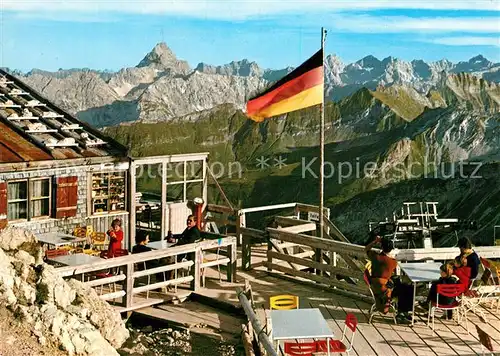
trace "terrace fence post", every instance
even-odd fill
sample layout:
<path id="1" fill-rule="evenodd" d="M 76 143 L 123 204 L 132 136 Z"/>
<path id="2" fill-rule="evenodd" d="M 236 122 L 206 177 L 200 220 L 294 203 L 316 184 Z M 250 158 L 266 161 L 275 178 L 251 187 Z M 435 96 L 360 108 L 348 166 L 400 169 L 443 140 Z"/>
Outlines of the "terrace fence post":
<path id="1" fill-rule="evenodd" d="M 272 238 L 269 236 L 267 252 L 267 270 L 268 272 L 272 272 L 272 256 L 270 256 L 269 252 L 272 251 L 273 246 L 272 245 Z"/>
<path id="2" fill-rule="evenodd" d="M 228 256 L 230 260 L 227 267 L 227 280 L 232 283 L 236 281 L 237 267 L 237 242 L 235 241 L 229 245 L 228 246 Z"/>
<path id="3" fill-rule="evenodd" d="M 201 285 L 201 263 L 203 262 L 202 251 L 200 247 L 196 247 L 194 253 L 194 263 L 191 270 L 191 274 L 193 277 L 193 281 L 192 279 L 190 287 L 192 291 L 197 291 L 200 289 Z"/>
<path id="4" fill-rule="evenodd" d="M 248 234 L 241 234 L 241 231 L 240 233 L 242 240 L 242 270 L 243 270 L 247 271 L 251 269 L 251 246 L 252 240 L 251 236 L 248 236 Z M 239 224 L 240 228 L 242 227 L 246 227 L 246 221 L 245 213 L 239 212 L 238 213 L 239 217 L 240 215 Z"/>
<path id="5" fill-rule="evenodd" d="M 126 277 L 124 280 L 123 285 L 123 289 L 124 289 L 126 293 L 124 297 L 124 299 L 123 306 L 128 309 L 132 308 L 133 302 L 133 297 L 134 279 L 133 275 L 134 271 L 134 264 L 133 262 L 129 262 L 125 267 L 125 273 Z"/>

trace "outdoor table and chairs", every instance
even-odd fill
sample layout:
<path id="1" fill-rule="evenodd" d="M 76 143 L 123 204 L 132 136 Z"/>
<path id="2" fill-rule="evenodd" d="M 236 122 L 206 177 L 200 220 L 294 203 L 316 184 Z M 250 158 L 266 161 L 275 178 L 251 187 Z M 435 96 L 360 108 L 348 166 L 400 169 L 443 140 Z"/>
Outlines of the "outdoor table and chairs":
<path id="1" fill-rule="evenodd" d="M 76 254 L 69 254 L 56 256 L 47 258 L 49 262 L 50 261 L 61 265 L 68 266 L 76 266 L 94 263 L 98 262 L 103 260 L 99 257 L 94 256 L 82 253 L 78 253 Z"/>
<path id="2" fill-rule="evenodd" d="M 63 246 L 71 245 L 80 244 L 87 242 L 87 237 L 79 237 L 72 235 L 59 232 L 53 232 L 49 233 L 37 234 L 37 240 L 43 244 L 50 246 L 53 246 L 57 248 Z"/>
<path id="3" fill-rule="evenodd" d="M 412 327 L 414 324 L 415 316 L 415 312 L 416 292 L 418 283 L 430 283 L 439 280 L 440 276 L 440 269 L 441 263 L 433 262 L 423 262 L 421 263 L 398 263 L 401 269 L 407 276 L 410 280 L 414 287 L 412 313 Z"/>
<path id="4" fill-rule="evenodd" d="M 166 240 L 163 240 L 159 241 L 150 242 L 146 245 L 149 247 L 156 250 L 161 249 L 168 248 L 173 246 L 177 244 L 174 242 L 167 242 Z"/>
<path id="5" fill-rule="evenodd" d="M 330 340 L 333 340 L 334 336 L 325 319 L 319 309 L 315 308 L 306 309 L 271 310 L 269 314 L 271 321 L 271 329 L 272 339 L 277 347 L 280 341 L 295 340 L 321 339 L 326 340 L 327 351 L 330 355 Z M 310 345 L 306 341 L 303 346 Z"/>

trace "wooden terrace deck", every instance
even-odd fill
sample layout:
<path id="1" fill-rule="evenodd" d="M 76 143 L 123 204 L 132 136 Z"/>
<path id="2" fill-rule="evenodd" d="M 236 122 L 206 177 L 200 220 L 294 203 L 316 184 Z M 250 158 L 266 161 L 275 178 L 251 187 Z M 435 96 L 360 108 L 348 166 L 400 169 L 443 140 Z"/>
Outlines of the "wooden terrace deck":
<path id="1" fill-rule="evenodd" d="M 236 286 L 244 287 L 245 278 L 249 281 L 252 288 L 253 296 L 257 306 L 257 314 L 261 320 L 261 324 L 265 326 L 265 314 L 264 307 L 268 308 L 269 296 L 287 293 L 300 296 L 300 308 L 319 308 L 335 334 L 336 338 L 341 338 L 346 313 L 354 313 L 358 320 L 358 329 L 354 341 L 354 350 L 350 355 L 368 356 L 373 355 L 387 356 L 402 355 L 434 355 L 438 356 L 453 355 L 467 356 L 472 355 L 481 355 L 481 347 L 475 326 L 476 324 L 491 335 L 496 354 L 500 354 L 500 315 L 496 315 L 495 310 L 483 306 L 487 321 L 482 322 L 476 314 L 468 313 L 470 335 L 466 330 L 465 325 L 457 325 L 456 320 L 441 320 L 439 312 L 435 321 L 436 331 L 435 335 L 427 325 L 427 317 L 423 315 L 423 311 L 417 314 L 416 322 L 413 327 L 406 325 L 394 325 L 393 319 L 388 316 L 383 317 L 379 314 L 374 316 L 372 324 L 368 324 L 368 312 L 371 305 L 367 302 L 307 285 L 268 275 L 263 267 L 258 267 L 250 271 L 245 272 L 238 270 L 236 283 L 220 282 L 216 271 L 211 270 L 207 278 L 207 288 L 202 289 L 197 293 L 235 304 L 239 302 L 235 290 Z M 259 266 L 259 253 L 255 253 L 255 266 Z"/>

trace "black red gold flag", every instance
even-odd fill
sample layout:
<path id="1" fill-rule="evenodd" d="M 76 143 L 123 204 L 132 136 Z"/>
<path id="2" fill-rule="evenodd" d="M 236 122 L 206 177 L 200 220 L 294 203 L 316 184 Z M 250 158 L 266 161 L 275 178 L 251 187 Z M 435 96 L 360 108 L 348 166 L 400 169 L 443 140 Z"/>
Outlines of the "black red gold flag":
<path id="1" fill-rule="evenodd" d="M 316 105 L 321 104 L 323 99 L 324 82 L 323 61 L 323 49 L 321 49 L 309 59 L 265 91 L 250 99 L 247 103 L 246 107 L 247 115 L 253 120 L 257 122 L 261 122 L 267 118 L 283 114 Z"/>

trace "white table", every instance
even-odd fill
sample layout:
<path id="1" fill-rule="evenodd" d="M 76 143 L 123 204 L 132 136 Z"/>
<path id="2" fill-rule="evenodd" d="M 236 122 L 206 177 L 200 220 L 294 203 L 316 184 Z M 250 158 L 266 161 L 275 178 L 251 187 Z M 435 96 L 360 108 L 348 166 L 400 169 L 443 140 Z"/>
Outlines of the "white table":
<path id="1" fill-rule="evenodd" d="M 304 339 L 326 339 L 329 355 L 329 339 L 333 339 L 334 335 L 319 309 L 315 308 L 307 308 L 305 309 L 279 310 L 271 310 L 270 314 L 272 329 L 272 337 L 273 341 Z"/>
<path id="2" fill-rule="evenodd" d="M 50 233 L 36 234 L 37 239 L 43 244 L 52 245 L 57 247 L 67 245 L 78 243 L 86 242 L 88 238 L 84 237 L 77 237 L 72 235 L 59 232 L 54 232 Z"/>
<path id="3" fill-rule="evenodd" d="M 67 266 L 75 266 L 89 264 L 101 261 L 103 260 L 99 257 L 94 256 L 81 253 L 76 254 L 58 256 L 51 258 L 48 260 Z"/>
<path id="4" fill-rule="evenodd" d="M 415 313 L 416 287 L 418 283 L 426 282 L 427 283 L 431 282 L 436 281 L 440 278 L 440 266 L 443 264 L 434 262 L 430 263 L 425 262 L 423 263 L 398 263 L 401 269 L 408 277 L 411 281 L 414 287 L 413 299 L 412 316 L 412 325 L 414 325 Z"/>
<path id="5" fill-rule="evenodd" d="M 163 249 L 171 247 L 175 245 L 176 244 L 175 242 L 173 243 L 167 242 L 166 240 L 163 240 L 159 241 L 150 242 L 145 246 L 147 246 L 153 249 Z"/>

